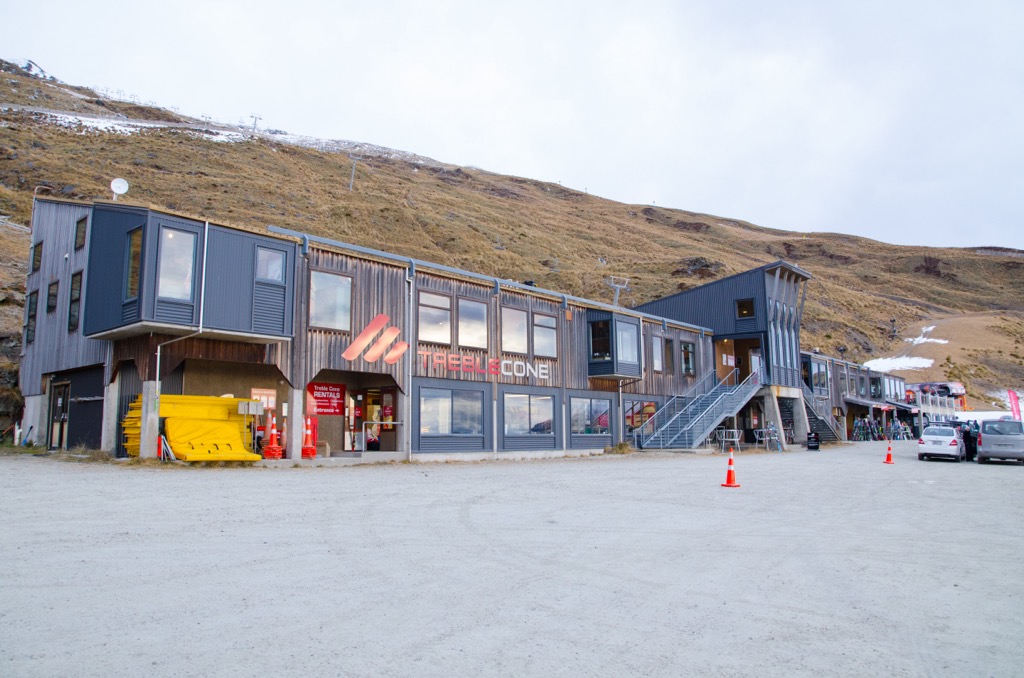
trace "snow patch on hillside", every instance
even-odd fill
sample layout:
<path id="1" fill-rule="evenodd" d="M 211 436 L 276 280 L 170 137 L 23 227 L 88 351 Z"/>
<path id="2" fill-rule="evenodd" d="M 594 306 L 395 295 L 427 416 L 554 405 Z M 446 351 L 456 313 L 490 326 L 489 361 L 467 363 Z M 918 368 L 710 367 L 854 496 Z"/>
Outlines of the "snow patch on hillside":
<path id="1" fill-rule="evenodd" d="M 949 344 L 948 340 L 932 338 L 928 336 L 935 328 L 935 325 L 923 327 L 919 336 L 914 338 L 905 338 L 904 341 L 913 345 L 919 345 L 925 343 Z"/>
<path id="2" fill-rule="evenodd" d="M 934 360 L 926 358 L 907 356 L 902 357 L 882 358 L 867 361 L 863 364 L 870 369 L 883 372 L 890 372 L 894 371 L 924 369 L 930 367 L 934 364 Z"/>

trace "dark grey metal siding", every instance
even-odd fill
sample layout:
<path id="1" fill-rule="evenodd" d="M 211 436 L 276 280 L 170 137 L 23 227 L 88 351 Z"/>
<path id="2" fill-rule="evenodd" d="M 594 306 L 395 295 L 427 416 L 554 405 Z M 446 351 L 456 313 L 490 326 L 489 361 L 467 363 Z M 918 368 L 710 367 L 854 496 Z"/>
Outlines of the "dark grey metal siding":
<path id="1" fill-rule="evenodd" d="M 144 209 L 107 206 L 97 206 L 93 209 L 91 226 L 87 246 L 90 251 L 87 274 L 89 281 L 84 298 L 84 334 L 92 335 L 139 321 L 142 317 L 142 309 L 137 300 L 125 301 L 125 291 L 128 233 L 137 228 L 143 227 L 143 250 L 148 246 L 147 228 L 148 214 Z M 148 265 L 144 255 L 140 273 L 140 281 L 145 281 Z M 139 300 L 144 296 L 141 290 Z"/>
<path id="2" fill-rule="evenodd" d="M 716 281 L 657 300 L 636 306 L 637 310 L 712 329 L 715 335 L 728 335 L 758 331 L 764 331 L 767 326 L 766 292 L 764 288 L 764 274 L 762 269 L 756 269 Z M 740 319 L 736 317 L 736 300 L 754 299 L 755 314 L 753 318 Z"/>
<path id="3" fill-rule="evenodd" d="M 83 327 L 90 317 L 85 301 L 88 289 L 93 281 L 88 266 L 90 247 L 88 239 L 84 248 L 75 250 L 75 231 L 77 220 L 90 215 L 90 205 L 41 200 L 34 204 L 32 243 L 43 243 L 40 270 L 29 273 L 26 279 L 26 295 L 38 291 L 35 338 L 32 343 L 23 343 L 19 372 L 19 382 L 22 394 L 28 396 L 43 394 L 43 375 L 104 362 L 107 352 L 107 344 L 84 337 Z M 79 329 L 68 333 L 68 320 L 72 275 L 82 271 L 82 282 Z M 48 313 L 46 309 L 48 286 L 53 282 L 58 282 L 58 297 L 56 310 Z M 90 220 L 86 229 L 95 229 L 95 222 Z"/>

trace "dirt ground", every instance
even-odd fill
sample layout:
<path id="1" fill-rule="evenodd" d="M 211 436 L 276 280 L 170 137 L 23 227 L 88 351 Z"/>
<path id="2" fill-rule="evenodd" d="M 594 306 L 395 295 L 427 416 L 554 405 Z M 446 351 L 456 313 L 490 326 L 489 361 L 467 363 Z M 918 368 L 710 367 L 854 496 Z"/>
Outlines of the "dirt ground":
<path id="1" fill-rule="evenodd" d="M 725 456 L 657 453 L 569 460 L 319 468 L 184 468 L 65 462 L 29 456 L 0 457 L 0 564 L 0 676 L 239 676 L 247 675 L 330 676 L 820 676 L 1019 675 L 1024 662 L 1020 633 L 1024 619 L 1024 470 L 1019 465 L 918 462 L 915 442 L 894 443 L 895 465 L 884 465 L 885 443 L 862 443 L 809 451 L 736 455 L 737 488 L 725 488 Z"/>

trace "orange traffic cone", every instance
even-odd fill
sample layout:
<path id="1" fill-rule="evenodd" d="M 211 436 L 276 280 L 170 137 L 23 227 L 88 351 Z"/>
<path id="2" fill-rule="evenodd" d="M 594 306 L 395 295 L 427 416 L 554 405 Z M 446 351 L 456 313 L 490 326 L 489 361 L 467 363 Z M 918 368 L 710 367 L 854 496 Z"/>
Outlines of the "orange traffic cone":
<path id="1" fill-rule="evenodd" d="M 311 425 L 309 417 L 305 418 L 305 424 L 303 445 L 301 451 L 301 457 L 304 459 L 312 459 L 316 458 L 316 448 L 312 442 Z"/>
<path id="2" fill-rule="evenodd" d="M 262 449 L 264 459 L 281 459 L 283 455 L 283 450 L 278 441 L 278 435 L 276 425 L 276 417 L 271 416 L 270 438 L 268 444 Z"/>
<path id="3" fill-rule="evenodd" d="M 883 463 L 888 464 L 894 464 L 891 449 L 891 442 L 888 446 L 887 453 L 886 457 Z"/>
<path id="4" fill-rule="evenodd" d="M 730 447 L 730 456 L 728 462 L 728 466 L 726 482 L 720 485 L 723 487 L 741 487 L 736 481 L 734 468 L 733 449 Z"/>

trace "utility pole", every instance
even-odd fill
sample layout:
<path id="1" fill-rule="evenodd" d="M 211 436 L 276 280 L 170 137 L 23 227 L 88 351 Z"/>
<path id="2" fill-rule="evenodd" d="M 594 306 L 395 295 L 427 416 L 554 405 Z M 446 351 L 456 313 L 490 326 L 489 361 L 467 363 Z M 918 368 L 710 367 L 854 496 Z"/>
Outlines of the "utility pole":
<path id="1" fill-rule="evenodd" d="M 353 188 L 356 169 L 357 160 L 360 159 L 358 156 L 353 156 L 351 155 L 349 156 L 352 161 L 352 167 L 349 187 L 349 191 L 352 192 Z"/>
<path id="2" fill-rule="evenodd" d="M 253 120 L 253 132 L 254 134 L 257 130 L 257 122 L 263 118 L 257 114 L 251 114 L 251 116 L 250 116 Z"/>

